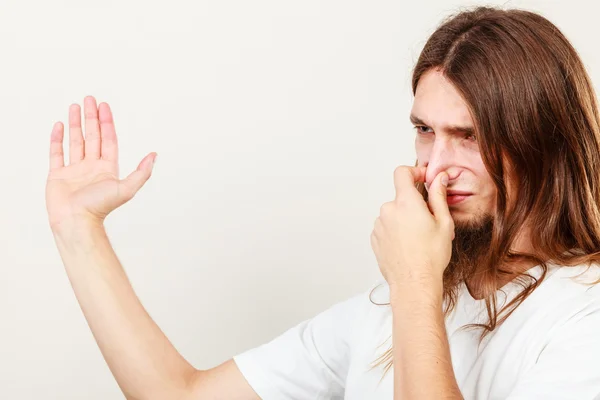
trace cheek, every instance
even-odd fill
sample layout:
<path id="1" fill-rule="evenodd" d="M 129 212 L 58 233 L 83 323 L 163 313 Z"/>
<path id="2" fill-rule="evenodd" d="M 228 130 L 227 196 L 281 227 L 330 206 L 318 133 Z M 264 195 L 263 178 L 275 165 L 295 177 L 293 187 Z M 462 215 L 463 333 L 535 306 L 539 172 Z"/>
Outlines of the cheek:
<path id="1" fill-rule="evenodd" d="M 497 190 L 493 181 L 485 168 L 481 170 L 477 170 L 477 174 L 479 183 L 479 187 L 478 189 L 482 197 L 482 199 L 486 204 L 487 211 L 492 212 L 495 210 L 496 204 L 496 196 Z"/>
<path id="2" fill-rule="evenodd" d="M 415 147 L 418 164 L 420 166 L 422 166 L 429 161 L 432 145 L 425 140 L 419 137 L 415 138 Z"/>
<path id="3" fill-rule="evenodd" d="M 481 186 L 487 188 L 494 187 L 493 181 L 484 164 L 479 152 L 470 151 L 464 150 L 461 155 L 463 159 L 467 161 L 469 168 L 473 173 L 476 177 Z"/>
<path id="4" fill-rule="evenodd" d="M 462 155 L 468 164 L 468 167 L 472 174 L 475 181 L 476 188 L 475 188 L 480 195 L 483 201 L 491 207 L 495 207 L 496 197 L 496 188 L 494 183 L 483 162 L 479 153 L 469 152 L 464 151 Z"/>
<path id="5" fill-rule="evenodd" d="M 488 206 L 488 211 L 493 212 L 496 208 L 496 189 L 492 182 L 491 184 L 490 182 L 490 186 L 487 193 L 486 199 Z"/>

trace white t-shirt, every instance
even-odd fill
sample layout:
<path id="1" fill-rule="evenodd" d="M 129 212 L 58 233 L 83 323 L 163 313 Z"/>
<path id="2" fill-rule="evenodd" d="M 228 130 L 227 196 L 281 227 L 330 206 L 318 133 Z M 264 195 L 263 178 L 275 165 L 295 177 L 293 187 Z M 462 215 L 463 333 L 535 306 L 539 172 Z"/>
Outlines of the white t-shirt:
<path id="1" fill-rule="evenodd" d="M 560 267 L 549 265 L 547 276 L 540 286 L 516 309 L 510 317 L 479 344 L 480 331 L 460 329 L 464 325 L 488 320 L 484 301 L 473 299 L 463 284 L 455 310 L 446 320 L 453 367 L 460 390 L 465 399 L 575 399 L 579 400 L 600 398 L 600 284 L 591 286 L 584 283 L 600 278 L 600 266 L 586 267 Z M 369 298 L 370 290 L 336 304 L 313 318 L 306 320 L 269 342 L 235 356 L 234 360 L 246 379 L 263 400 L 393 400 L 393 366 L 381 381 L 384 365 L 370 370 L 373 361 L 390 347 L 392 320 L 390 305 L 374 305 Z M 511 282 L 497 292 L 499 306 L 513 298 L 522 288 L 515 282 Z M 370 297 L 376 303 L 389 303 L 389 288 L 383 280 Z M 538 278 L 541 273 L 541 268 L 535 267 L 528 272 Z"/>

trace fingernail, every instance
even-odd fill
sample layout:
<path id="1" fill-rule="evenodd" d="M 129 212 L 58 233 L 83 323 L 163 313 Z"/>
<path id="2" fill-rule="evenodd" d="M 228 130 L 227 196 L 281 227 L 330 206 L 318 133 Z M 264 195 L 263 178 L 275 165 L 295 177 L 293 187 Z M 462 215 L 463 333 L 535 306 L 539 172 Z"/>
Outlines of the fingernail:
<path id="1" fill-rule="evenodd" d="M 424 186 L 427 191 L 429 191 L 429 187 L 430 185 L 426 182 L 425 181 Z"/>
<path id="2" fill-rule="evenodd" d="M 448 176 L 445 174 L 444 174 L 441 179 L 441 182 L 443 186 L 447 186 L 448 184 Z"/>

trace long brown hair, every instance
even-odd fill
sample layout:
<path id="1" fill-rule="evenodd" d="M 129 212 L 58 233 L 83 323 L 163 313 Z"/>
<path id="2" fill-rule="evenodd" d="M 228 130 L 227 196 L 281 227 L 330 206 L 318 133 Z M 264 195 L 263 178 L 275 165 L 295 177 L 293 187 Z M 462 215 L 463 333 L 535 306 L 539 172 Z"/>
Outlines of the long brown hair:
<path id="1" fill-rule="evenodd" d="M 591 264 L 600 260 L 600 120 L 597 101 L 591 81 L 577 52 L 558 28 L 541 15 L 520 9 L 504 9 L 493 7 L 476 7 L 449 16 L 428 39 L 413 70 L 412 87 L 414 95 L 421 75 L 432 69 L 439 69 L 462 95 L 470 110 L 484 163 L 497 189 L 496 205 L 491 242 L 482 266 L 477 269 L 476 292 L 484 294 L 489 319 L 487 324 L 473 325 L 482 329 L 482 338 L 497 327 L 531 294 L 544 278 L 550 261 L 562 266 Z M 499 311 L 496 307 L 495 295 L 500 278 L 516 280 L 524 289 Z M 447 268 L 444 277 L 445 315 L 453 309 L 458 295 L 459 283 L 465 279 Z M 530 237 L 533 253 L 511 252 L 511 246 L 525 224 L 535 234 Z M 543 275 L 538 279 L 526 273 L 512 271 L 502 267 L 520 261 L 541 266 Z M 393 353 L 391 348 L 374 362 L 373 368 L 386 362 L 385 375 L 393 363 Z M 509 177 L 517 193 L 512 203 L 506 194 Z M 427 194 L 422 185 L 416 185 L 425 198 Z"/>

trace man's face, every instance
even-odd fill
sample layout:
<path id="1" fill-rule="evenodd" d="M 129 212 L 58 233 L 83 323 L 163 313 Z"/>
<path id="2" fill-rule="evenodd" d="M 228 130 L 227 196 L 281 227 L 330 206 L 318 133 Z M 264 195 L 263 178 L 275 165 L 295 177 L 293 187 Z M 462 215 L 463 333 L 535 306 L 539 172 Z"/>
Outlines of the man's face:
<path id="1" fill-rule="evenodd" d="M 455 87 L 438 70 L 431 70 L 422 75 L 418 84 L 411 113 L 411 120 L 417 129 L 415 142 L 418 165 L 427 167 L 426 178 L 426 187 L 432 184 L 435 177 L 443 170 L 449 174 L 448 193 L 448 205 L 456 226 L 478 225 L 487 217 L 494 215 L 496 190 L 495 186 L 483 163 L 479 150 L 477 139 L 474 135 L 473 126 L 468 107 Z"/>

